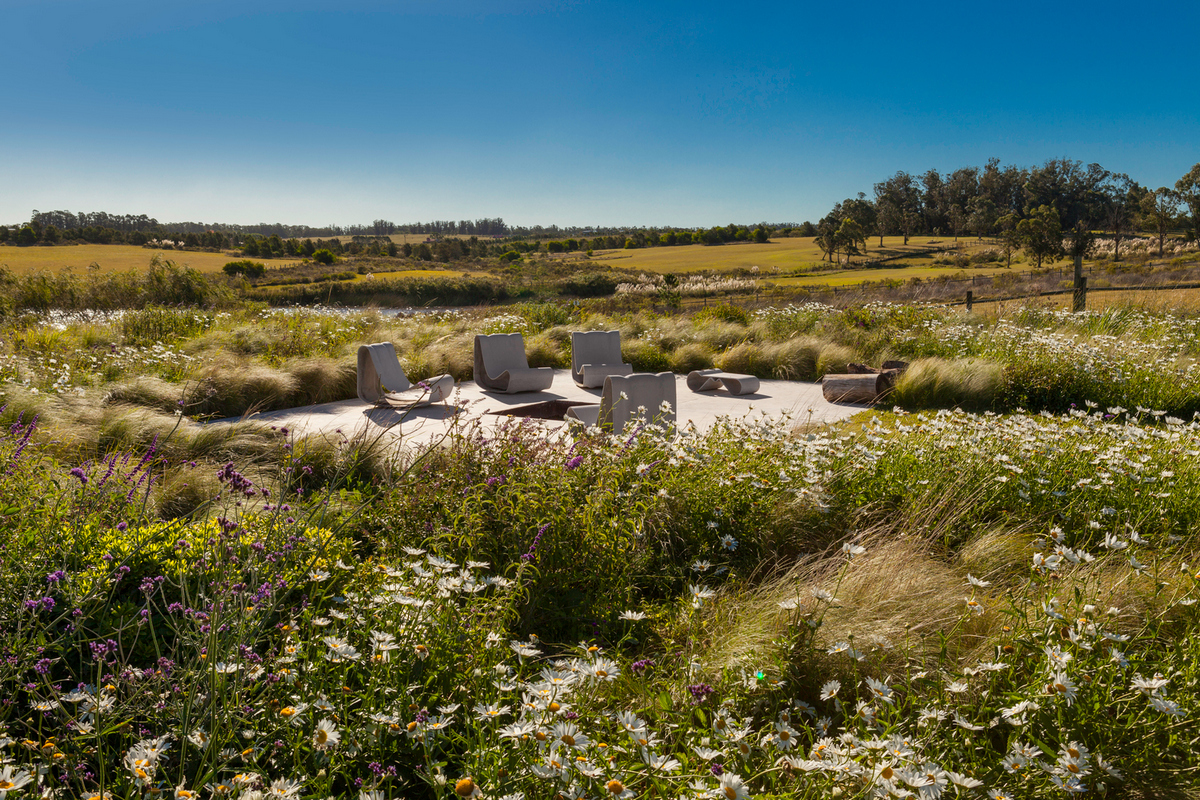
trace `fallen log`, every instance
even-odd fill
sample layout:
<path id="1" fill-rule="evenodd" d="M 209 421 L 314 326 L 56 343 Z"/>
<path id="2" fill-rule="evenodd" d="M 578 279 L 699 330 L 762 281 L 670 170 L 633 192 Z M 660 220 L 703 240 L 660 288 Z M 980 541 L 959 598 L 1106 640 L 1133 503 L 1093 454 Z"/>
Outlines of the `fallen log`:
<path id="1" fill-rule="evenodd" d="M 893 376 L 888 374 L 840 374 L 838 375 L 825 375 L 822 379 L 822 389 L 824 397 L 828 402 L 841 403 L 870 404 L 877 402 L 892 389 L 894 382 Z"/>

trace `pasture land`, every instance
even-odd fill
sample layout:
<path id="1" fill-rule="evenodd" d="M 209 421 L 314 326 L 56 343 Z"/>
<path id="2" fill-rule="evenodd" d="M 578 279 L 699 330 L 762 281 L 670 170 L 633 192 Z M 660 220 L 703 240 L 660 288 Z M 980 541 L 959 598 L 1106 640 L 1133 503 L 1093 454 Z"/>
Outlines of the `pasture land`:
<path id="1" fill-rule="evenodd" d="M 987 267 L 972 269 L 968 273 L 963 268 L 952 266 L 915 266 L 909 266 L 862 269 L 848 269 L 817 272 L 796 276 L 778 277 L 766 276 L 762 278 L 764 283 L 780 286 L 846 286 L 855 285 L 868 281 L 900 280 L 905 281 L 917 278 L 924 280 L 934 280 L 940 277 L 1000 274 L 1017 270 L 1007 270 L 1001 267 Z"/>
<path id="2" fill-rule="evenodd" d="M 171 260 L 181 265 L 188 265 L 202 272 L 218 272 L 228 262 L 246 257 L 239 254 L 152 249 L 131 245 L 82 244 L 73 246 L 33 247 L 0 246 L 0 266 L 5 266 L 16 274 L 29 274 L 39 272 L 58 273 L 67 269 L 80 273 L 86 272 L 91 264 L 95 263 L 101 273 L 123 272 L 145 269 L 156 255 L 165 260 Z M 293 263 L 276 260 L 265 262 L 270 266 L 284 266 Z"/>
<path id="3" fill-rule="evenodd" d="M 822 260 L 823 254 L 812 238 L 776 238 L 765 244 L 750 243 L 713 246 L 699 245 L 597 251 L 591 260 L 618 269 L 665 273 L 670 272 L 721 271 L 758 267 L 763 278 L 775 271 L 783 273 L 830 265 Z M 911 237 L 908 246 L 904 245 L 902 237 L 884 237 L 884 247 L 878 248 L 878 238 L 869 239 L 866 256 L 855 257 L 854 263 L 885 258 L 897 258 L 893 263 L 906 266 L 931 264 L 934 257 L 929 251 L 939 247 L 952 248 L 955 243 L 949 238 Z M 960 252 L 967 253 L 987 245 L 973 239 L 961 238 L 958 243 Z"/>

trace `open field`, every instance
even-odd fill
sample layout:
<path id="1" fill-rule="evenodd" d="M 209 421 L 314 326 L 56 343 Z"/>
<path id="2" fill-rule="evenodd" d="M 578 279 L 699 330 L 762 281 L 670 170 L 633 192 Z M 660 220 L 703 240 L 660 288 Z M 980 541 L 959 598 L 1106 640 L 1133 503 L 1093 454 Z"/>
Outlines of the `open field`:
<path id="1" fill-rule="evenodd" d="M 753 312 L 722 305 L 690 318 L 638 313 L 609 319 L 545 303 L 398 318 L 317 310 L 149 308 L 83 316 L 27 314 L 0 319 L 0 634 L 5 792 L 52 786 L 68 797 L 202 796 L 441 800 L 472 797 L 709 798 L 1047 797 L 1079 792 L 1115 797 L 1194 797 L 1200 716 L 1200 422 L 1200 318 L 1116 308 L 1076 315 L 1029 307 L 994 315 L 882 303 L 841 310 L 816 303 Z M 469 375 L 475 333 L 522 332 L 531 364 L 562 367 L 576 328 L 620 329 L 624 356 L 639 372 L 720 367 L 793 381 L 897 356 L 912 362 L 885 406 L 833 427 L 780 416 L 728 421 L 705 433 L 648 428 L 617 438 L 596 430 L 550 438 L 537 423 L 516 421 L 500 436 L 465 423 L 429 449 L 395 453 L 364 430 L 314 437 L 259 423 L 204 425 L 192 418 L 354 396 L 354 350 L 365 341 L 393 341 L 409 376 Z"/>
<path id="2" fill-rule="evenodd" d="M 145 269 L 155 255 L 182 265 L 189 265 L 202 272 L 218 272 L 226 263 L 245 257 L 227 253 L 189 252 L 153 249 L 130 245 L 103 245 L 85 244 L 76 246 L 30 247 L 0 246 L 0 266 L 6 266 L 16 274 L 27 274 L 42 271 L 56 273 L 69 268 L 78 273 L 86 272 L 90 264 L 96 263 L 101 273 L 120 272 Z M 269 266 L 283 266 L 291 261 L 267 260 Z"/>
<path id="3" fill-rule="evenodd" d="M 1151 290 L 1088 291 L 1087 306 L 1090 311 L 1099 311 L 1135 308 L 1153 313 L 1174 313 L 1190 315 L 1200 312 L 1200 289 Z M 1003 301 L 1003 307 L 1010 308 L 1017 305 L 1063 311 L 1069 311 L 1072 304 L 1072 294 L 1067 294 Z M 974 308 L 981 313 L 991 314 L 996 312 L 1000 304 L 993 302 L 974 302 Z"/>
<path id="4" fill-rule="evenodd" d="M 766 244 L 746 243 L 715 246 L 695 245 L 604 251 L 595 252 L 592 260 L 615 268 L 653 272 L 688 272 L 708 270 L 721 271 L 758 266 L 764 277 L 773 271 L 788 272 L 800 268 L 818 267 L 822 265 L 822 253 L 811 238 L 777 238 Z M 909 246 L 904 246 L 902 237 L 884 237 L 884 248 L 877 248 L 878 238 L 868 240 L 867 259 L 899 256 L 902 264 L 930 264 L 933 256 L 918 254 L 933 247 L 954 245 L 951 239 L 926 237 L 911 237 Z M 962 253 L 983 246 L 973 239 L 963 238 L 959 242 Z M 854 261 L 861 262 L 865 258 L 858 256 Z"/>
<path id="5" fill-rule="evenodd" d="M 1030 265 L 1015 265 L 1013 270 L 993 267 L 972 268 L 968 271 L 955 266 L 906 266 L 893 268 L 889 267 L 869 269 L 848 269 L 777 278 L 768 275 L 762 278 L 765 284 L 773 284 L 779 286 L 811 286 L 816 285 L 845 286 L 854 285 L 867 281 L 899 280 L 905 281 L 917 278 L 924 280 L 935 279 L 939 277 L 1001 274 L 1010 271 L 1019 271 L 1023 266 L 1027 271 Z"/>

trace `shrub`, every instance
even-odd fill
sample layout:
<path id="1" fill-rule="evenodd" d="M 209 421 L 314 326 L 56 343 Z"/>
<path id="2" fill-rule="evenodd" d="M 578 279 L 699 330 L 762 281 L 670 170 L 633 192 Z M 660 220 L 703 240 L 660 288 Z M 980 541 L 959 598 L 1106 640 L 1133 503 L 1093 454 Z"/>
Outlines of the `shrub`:
<path id="1" fill-rule="evenodd" d="M 230 276 L 244 275 L 249 278 L 253 279 L 262 277 L 265 273 L 265 266 L 262 262 L 257 262 L 248 259 L 244 260 L 229 262 L 223 266 L 223 271 Z"/>
<path id="2" fill-rule="evenodd" d="M 723 302 L 703 309 L 692 314 L 693 322 L 699 325 L 710 320 L 720 320 L 724 322 L 735 323 L 745 326 L 750 324 L 750 314 L 745 309 L 727 302 Z"/>
<path id="3" fill-rule="evenodd" d="M 558 283 L 558 293 L 565 295 L 573 295 L 579 297 L 599 297 L 612 295 L 615 291 L 618 281 L 611 274 L 592 272 L 564 279 Z"/>
<path id="4" fill-rule="evenodd" d="M 330 265 L 336 263 L 337 259 L 336 255 L 331 251 L 327 249 L 318 249 L 312 254 L 312 258 L 315 262 L 326 265 Z"/>

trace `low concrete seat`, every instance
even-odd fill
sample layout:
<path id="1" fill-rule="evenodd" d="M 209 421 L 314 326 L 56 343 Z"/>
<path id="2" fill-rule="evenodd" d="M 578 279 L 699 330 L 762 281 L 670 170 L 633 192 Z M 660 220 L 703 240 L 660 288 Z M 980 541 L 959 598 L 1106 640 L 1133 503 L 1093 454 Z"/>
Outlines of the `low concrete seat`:
<path id="1" fill-rule="evenodd" d="M 603 386 L 605 378 L 609 376 L 626 376 L 633 373 L 632 366 L 622 361 L 619 331 L 593 331 L 589 332 L 572 332 L 572 376 L 576 384 L 585 388 L 598 388 Z"/>
<path id="2" fill-rule="evenodd" d="M 425 406 L 444 400 L 454 391 L 454 381 L 451 375 L 443 374 L 414 385 L 406 378 L 391 341 L 360 346 L 357 355 L 357 392 L 360 399 L 372 405 L 405 408 Z"/>
<path id="3" fill-rule="evenodd" d="M 567 410 L 564 419 L 568 421 L 575 420 L 588 427 L 597 427 L 618 436 L 634 421 L 642 419 L 649 423 L 673 426 L 676 418 L 677 397 L 675 375 L 668 372 L 658 373 L 637 373 L 626 376 L 609 376 L 605 378 L 600 403 L 575 406 Z"/>
<path id="4" fill-rule="evenodd" d="M 728 373 L 715 369 L 708 370 L 696 370 L 689 373 L 687 377 L 687 384 L 689 389 L 694 392 L 705 392 L 714 391 L 724 388 L 730 395 L 742 395 L 756 393 L 760 387 L 760 380 L 754 376 Z"/>
<path id="5" fill-rule="evenodd" d="M 477 335 L 474 341 L 474 380 L 484 390 L 508 394 L 549 390 L 553 381 L 553 370 L 547 367 L 539 368 L 529 368 L 522 334 L 509 334 Z"/>

